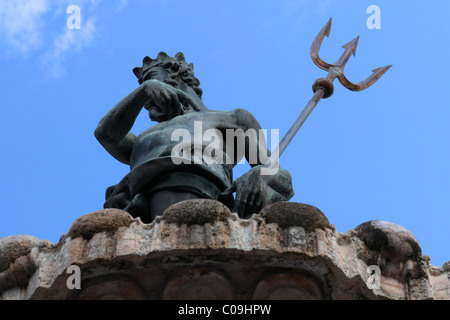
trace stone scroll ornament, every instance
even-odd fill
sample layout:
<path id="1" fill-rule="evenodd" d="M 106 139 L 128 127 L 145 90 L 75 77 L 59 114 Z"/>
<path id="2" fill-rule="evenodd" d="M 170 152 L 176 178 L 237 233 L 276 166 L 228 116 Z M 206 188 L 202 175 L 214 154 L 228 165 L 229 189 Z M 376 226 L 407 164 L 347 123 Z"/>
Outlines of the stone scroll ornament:
<path id="1" fill-rule="evenodd" d="M 360 91 L 372 85 L 389 67 L 374 70 L 373 75 L 361 83 L 353 84 L 345 78 L 343 69 L 350 56 L 355 53 L 358 38 L 344 46 L 345 52 L 335 64 L 327 64 L 319 58 L 318 53 L 323 37 L 330 34 L 331 19 L 314 40 L 311 50 L 313 61 L 321 68 L 329 72 L 326 78 L 317 80 L 313 85 L 314 95 L 273 153 L 268 150 L 260 124 L 249 111 L 239 108 L 231 111 L 211 110 L 203 103 L 200 82 L 194 75 L 194 65 L 186 63 L 184 55 L 179 53 L 172 57 L 161 51 L 155 59 L 144 57 L 143 66 L 133 69 L 140 86 L 122 99 L 101 119 L 95 131 L 95 136 L 104 148 L 117 160 L 130 166 L 130 172 L 117 184 L 107 189 L 104 208 L 115 208 L 127 211 L 134 217 L 140 217 L 144 223 L 150 223 L 173 204 L 189 199 L 212 199 L 222 202 L 242 218 L 247 218 L 270 204 L 291 199 L 294 194 L 291 174 L 286 170 L 279 167 L 278 158 L 284 151 L 320 99 L 329 97 L 333 92 L 333 82 L 337 77 L 343 85 L 351 90 Z M 148 112 L 150 119 L 158 123 L 136 136 L 130 131 L 143 108 Z M 233 167 L 245 157 L 252 168 L 238 179 L 233 180 Z"/>

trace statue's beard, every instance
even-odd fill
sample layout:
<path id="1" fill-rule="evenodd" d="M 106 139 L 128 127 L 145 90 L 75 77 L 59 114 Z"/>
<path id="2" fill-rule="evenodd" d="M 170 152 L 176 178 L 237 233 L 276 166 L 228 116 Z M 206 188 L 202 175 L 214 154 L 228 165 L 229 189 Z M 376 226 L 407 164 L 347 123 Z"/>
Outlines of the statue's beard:
<path id="1" fill-rule="evenodd" d="M 161 122 L 167 121 L 172 119 L 176 117 L 177 116 L 183 115 L 185 114 L 187 110 L 181 103 L 177 114 L 175 113 L 170 113 L 166 110 L 162 110 L 158 107 L 152 106 L 148 108 L 149 112 L 149 116 L 152 121 Z"/>
<path id="2" fill-rule="evenodd" d="M 149 110 L 149 116 L 151 120 L 157 122 L 161 122 L 168 121 L 169 119 L 168 113 L 163 111 L 160 111 L 159 109 L 152 107 Z"/>
<path id="3" fill-rule="evenodd" d="M 150 106 L 146 107 L 149 111 L 149 116 L 152 121 L 161 122 L 167 121 L 172 119 L 179 115 L 182 115 L 191 110 L 190 106 L 186 108 L 181 102 L 179 106 L 172 106 L 174 105 L 158 107 L 150 104 Z M 175 81 L 171 80 L 162 81 L 169 85 L 178 90 L 183 90 L 179 88 L 181 85 Z M 177 110 L 170 110 L 170 108 L 177 108 Z"/>

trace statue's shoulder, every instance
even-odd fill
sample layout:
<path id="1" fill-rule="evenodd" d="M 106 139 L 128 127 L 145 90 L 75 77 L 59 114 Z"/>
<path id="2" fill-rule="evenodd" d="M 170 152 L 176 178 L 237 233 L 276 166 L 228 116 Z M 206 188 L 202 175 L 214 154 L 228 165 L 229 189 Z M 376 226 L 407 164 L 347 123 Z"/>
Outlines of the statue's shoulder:
<path id="1" fill-rule="evenodd" d="M 243 108 L 237 108 L 230 111 L 230 112 L 236 115 L 247 116 L 252 116 L 252 114 L 247 110 Z"/>
<path id="2" fill-rule="evenodd" d="M 237 108 L 230 111 L 220 110 L 211 110 L 207 113 L 209 113 L 209 118 L 213 117 L 221 118 L 222 120 L 227 119 L 226 121 L 241 125 L 247 127 L 252 127 L 257 122 L 255 118 L 248 110 L 241 108 Z"/>
<path id="3" fill-rule="evenodd" d="M 259 128 L 259 124 L 255 117 L 248 110 L 241 108 L 237 108 L 231 111 L 237 120 L 243 127 L 250 128 Z"/>
<path id="4" fill-rule="evenodd" d="M 213 110 L 217 115 L 221 115 L 230 117 L 235 119 L 241 122 L 241 121 L 246 122 L 249 120 L 251 120 L 255 119 L 253 115 L 247 110 L 242 108 L 236 108 L 230 111 L 218 110 Z"/>

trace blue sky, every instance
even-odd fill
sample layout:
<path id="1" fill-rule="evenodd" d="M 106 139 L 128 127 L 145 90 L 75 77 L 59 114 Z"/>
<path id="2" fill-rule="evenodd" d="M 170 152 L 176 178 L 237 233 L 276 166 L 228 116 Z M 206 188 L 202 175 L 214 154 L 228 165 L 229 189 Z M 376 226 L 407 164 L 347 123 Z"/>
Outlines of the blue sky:
<path id="1" fill-rule="evenodd" d="M 448 17 L 450 1 L 435 1 L 432 5 L 424 1 L 300 0 L 257 1 L 109 0 L 58 1 L 42 0 L 0 0 L 0 119 L 1 147 L 0 168 L 3 178 L 0 193 L 0 237 L 28 234 L 56 243 L 76 218 L 102 208 L 106 187 L 117 183 L 130 169 L 113 159 L 97 142 L 93 133 L 101 117 L 122 98 L 139 85 L 131 69 L 141 65 L 144 55 L 155 57 L 162 50 L 172 56 L 181 50 L 189 63 L 193 62 L 204 93 L 203 100 L 212 109 L 231 110 L 240 106 L 252 112 L 265 130 L 279 129 L 282 137 L 312 95 L 311 86 L 315 79 L 326 75 L 310 61 L 309 50 L 314 38 L 331 16 L 333 20 L 330 38 L 325 38 L 320 54 L 325 61 L 334 62 L 343 53 L 342 45 L 360 35 L 356 56 L 349 60 L 345 71 L 348 79 L 357 83 L 370 75 L 372 69 L 392 64 L 393 68 L 368 90 L 357 93 L 349 91 L 336 82 L 334 97 L 320 102 L 281 159 L 279 164 L 291 172 L 296 195 L 290 200 L 317 206 L 342 233 L 370 220 L 384 220 L 396 223 L 411 231 L 419 241 L 424 255 L 430 255 L 432 265 L 439 266 L 450 259 L 449 229 L 450 223 L 450 108 L 447 98 L 450 50 Z M 81 9 L 82 21 L 80 30 L 69 30 L 66 25 L 68 5 L 78 5 Z M 370 29 L 366 26 L 368 5 L 378 5 L 381 11 L 381 29 Z M 143 111 L 135 124 L 134 133 L 139 133 L 153 124 Z M 236 177 L 249 169 L 248 165 L 238 165 L 235 172 Z"/>

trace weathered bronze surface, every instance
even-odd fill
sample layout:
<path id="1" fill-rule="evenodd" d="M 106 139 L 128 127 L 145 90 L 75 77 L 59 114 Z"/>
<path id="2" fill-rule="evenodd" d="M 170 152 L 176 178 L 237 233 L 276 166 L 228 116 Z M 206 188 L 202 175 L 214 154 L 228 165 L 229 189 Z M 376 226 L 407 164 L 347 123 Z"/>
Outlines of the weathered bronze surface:
<path id="1" fill-rule="evenodd" d="M 272 154 L 267 148 L 259 123 L 249 112 L 243 109 L 236 109 L 229 112 L 210 109 L 203 103 L 199 80 L 194 76 L 193 64 L 187 64 L 182 52 L 170 58 L 166 53 L 161 52 L 156 59 L 144 58 L 142 66 L 133 70 L 139 81 L 140 86 L 119 102 L 103 117 L 94 134 L 104 148 L 116 159 L 130 166 L 131 171 L 116 185 L 107 189 L 104 207 L 122 209 L 146 222 L 151 222 L 171 205 L 184 200 L 203 198 L 220 201 L 244 218 L 259 212 L 269 204 L 288 200 L 293 196 L 292 179 L 289 172 L 279 167 L 278 160 L 296 134 L 320 100 L 331 96 L 334 91 L 333 81 L 337 78 L 347 88 L 353 91 L 362 91 L 376 82 L 391 66 L 375 69 L 372 75 L 362 82 L 353 84 L 344 75 L 344 68 L 351 55 L 355 55 L 359 37 L 344 45 L 345 50 L 337 62 L 330 64 L 319 58 L 319 51 L 325 36 L 330 36 L 331 18 L 315 38 L 311 47 L 311 56 L 315 64 L 328 72 L 326 77 L 315 81 L 313 85 L 313 96 Z M 130 131 L 143 107 L 148 110 L 150 118 L 158 123 L 136 137 Z M 233 180 L 233 168 L 244 156 L 253 168 L 237 180 Z M 206 150 L 210 149 L 214 143 L 214 155 L 205 156 Z M 233 130 L 233 136 L 228 136 L 229 130 Z M 174 138 L 174 132 L 183 132 Z"/>
<path id="2" fill-rule="evenodd" d="M 181 201 L 199 198 L 219 200 L 242 217 L 247 217 L 271 203 L 289 200 L 294 194 L 290 173 L 280 167 L 272 176 L 261 176 L 261 169 L 271 155 L 266 146 L 264 136 L 247 134 L 253 132 L 260 132 L 260 123 L 245 109 L 236 109 L 230 112 L 208 109 L 201 99 L 202 91 L 199 86 L 200 82 L 194 75 L 192 64 L 187 64 L 182 53 L 170 57 L 162 51 L 156 59 L 145 57 L 142 67 L 133 69 L 138 78 L 140 86 L 119 102 L 101 119 L 95 132 L 95 136 L 106 150 L 119 161 L 130 166 L 130 172 L 117 184 L 107 189 L 104 207 L 122 209 L 148 223 L 161 214 L 170 206 Z M 130 132 L 137 117 L 143 108 L 148 110 L 150 118 L 158 123 L 136 136 Z M 237 180 L 233 180 L 233 168 L 244 156 L 253 168 Z M 195 139 L 182 146 L 183 154 L 174 152 L 180 145 L 180 136 L 173 137 L 175 130 Z M 216 143 L 214 162 L 204 157 L 205 152 L 212 142 Z M 232 130 L 235 135 L 226 140 L 228 130 Z M 203 139 L 206 135 L 213 136 L 208 140 Z M 217 157 L 217 153 L 222 154 L 223 158 Z"/>

